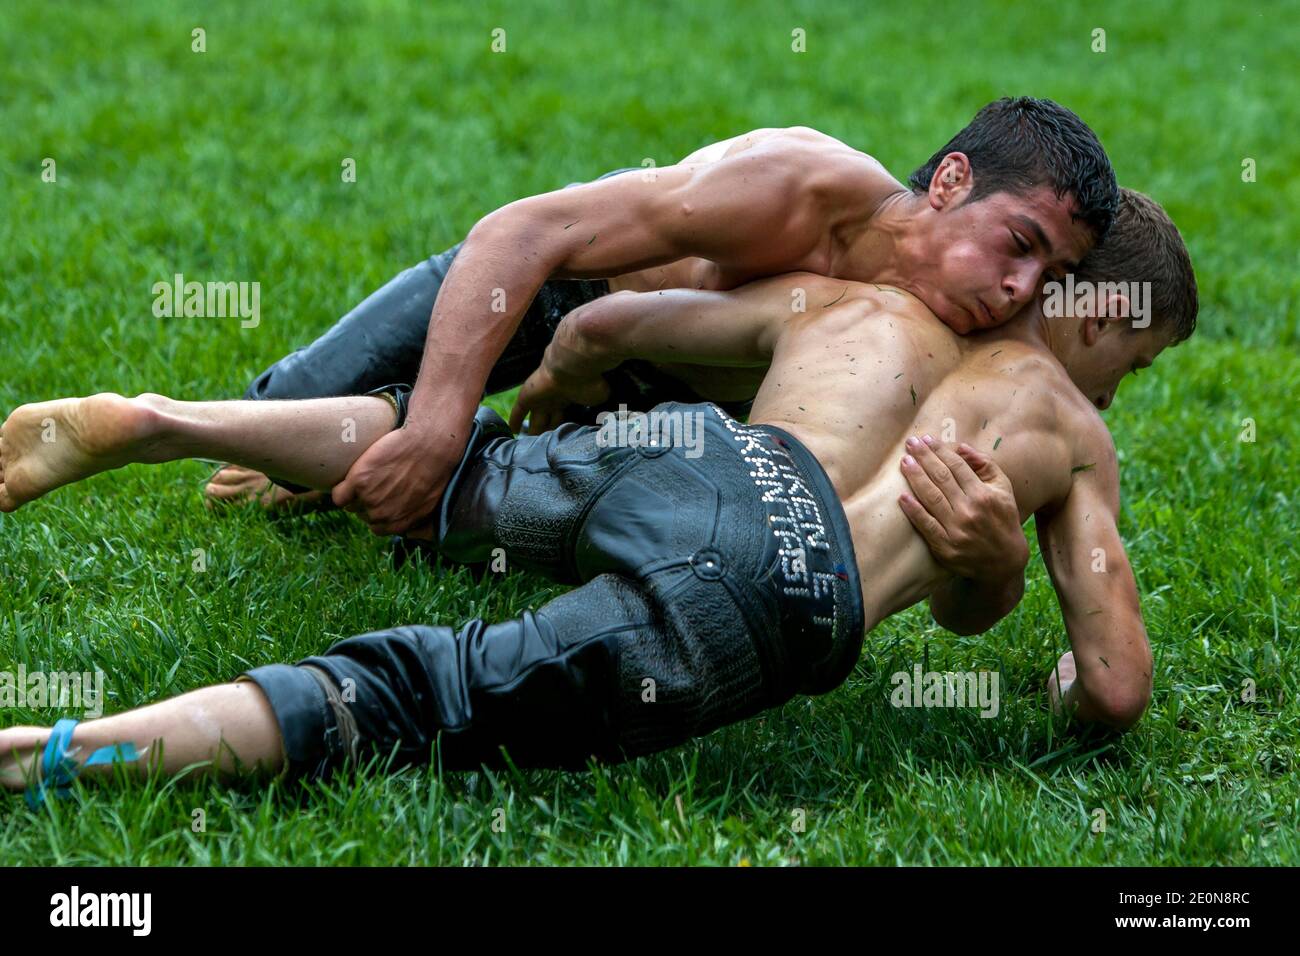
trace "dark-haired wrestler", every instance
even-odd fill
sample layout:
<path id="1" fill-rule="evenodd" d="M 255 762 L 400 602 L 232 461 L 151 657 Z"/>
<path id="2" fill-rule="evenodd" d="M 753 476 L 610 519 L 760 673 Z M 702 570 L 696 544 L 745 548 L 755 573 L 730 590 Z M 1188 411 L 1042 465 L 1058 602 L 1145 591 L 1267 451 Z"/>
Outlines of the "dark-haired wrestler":
<path id="1" fill-rule="evenodd" d="M 356 636 L 298 664 L 255 668 L 239 680 L 61 731 L 20 727 L 0 732 L 4 784 L 21 788 L 34 762 L 61 767 L 63 748 L 161 747 L 161 767 L 173 772 L 201 760 L 228 772 L 238 763 L 312 776 L 375 752 L 409 764 L 437 757 L 447 770 L 493 764 L 572 767 L 653 752 L 843 681 L 857 660 L 864 629 L 928 596 L 941 624 L 970 630 L 963 594 L 914 529 L 979 502 L 987 479 L 1007 482 L 1023 519 L 1033 514 L 1071 644 L 1048 684 L 1078 718 L 1125 729 L 1139 719 L 1151 694 L 1151 659 L 1134 580 L 1118 533 L 1119 479 L 1113 444 L 1100 416 L 1123 378 L 1192 333 L 1196 314 L 1195 280 L 1180 236 L 1158 205 L 1126 192 L 1117 234 L 1082 267 L 1080 282 L 1155 281 L 1148 324 L 1129 321 L 1125 293 L 1111 290 L 1095 314 L 1047 320 L 1037 307 L 999 329 L 964 338 L 953 334 L 908 293 L 798 273 L 753 283 L 731 293 L 685 291 L 609 296 L 576 312 L 563 341 L 597 364 L 620 352 L 611 328 L 634 337 L 633 354 L 652 357 L 689 340 L 688 360 L 768 368 L 747 426 L 710 404 L 665 404 L 655 409 L 681 439 L 690 420 L 702 441 L 602 442 L 600 426 L 570 426 L 513 439 L 503 421 L 484 411 L 434 523 L 438 545 L 451 559 L 474 560 L 501 546 L 515 563 L 582 586 L 513 621 L 452 627 L 410 626 Z M 3 425 L 0 506 L 8 510 L 70 480 L 125 463 L 216 453 L 325 488 L 365 446 L 402 421 L 406 391 L 290 403 L 190 403 L 106 395 L 22 407 Z M 959 451 L 924 438 L 949 420 L 967 443 Z M 792 313 L 789 302 L 800 291 L 819 307 Z M 344 418 L 355 426 L 356 446 L 336 438 Z"/>
<path id="2" fill-rule="evenodd" d="M 1022 97 L 990 103 L 903 184 L 870 156 L 811 128 L 761 129 L 702 148 L 672 166 L 631 171 L 510 203 L 481 219 L 462 244 L 399 275 L 311 345 L 280 360 L 251 383 L 245 398 L 292 399 L 359 394 L 392 382 L 415 382 L 407 424 L 369 448 L 331 495 L 308 494 L 358 512 L 377 533 L 405 532 L 434 509 L 452 469 L 460 459 L 481 395 L 515 387 L 534 370 L 562 315 L 610 291 L 727 290 L 765 276 L 801 271 L 852 281 L 892 284 L 911 293 L 959 334 L 1007 321 L 1033 298 L 1044 275 L 1068 271 L 1109 227 L 1119 200 L 1113 170 L 1096 136 L 1076 115 L 1050 100 Z M 737 414 L 755 394 L 757 378 L 725 367 L 701 369 L 668 357 L 653 361 L 632 359 L 610 371 L 610 405 L 647 409 L 660 401 L 715 401 Z M 256 469 L 230 467 L 216 474 L 206 490 L 212 501 L 259 497 L 267 503 L 300 503 Z"/>

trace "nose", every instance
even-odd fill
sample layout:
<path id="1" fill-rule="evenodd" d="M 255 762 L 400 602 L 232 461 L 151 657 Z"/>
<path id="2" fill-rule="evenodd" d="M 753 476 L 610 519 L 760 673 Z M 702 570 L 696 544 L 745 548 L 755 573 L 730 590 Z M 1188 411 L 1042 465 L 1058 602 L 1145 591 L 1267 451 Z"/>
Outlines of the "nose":
<path id="1" fill-rule="evenodd" d="M 1025 262 L 1004 278 L 1002 286 L 1002 290 L 1015 308 L 1024 305 L 1034 293 L 1043 274 L 1044 270 L 1040 264 Z"/>
<path id="2" fill-rule="evenodd" d="M 1106 410 L 1112 404 L 1115 393 L 1115 389 L 1104 395 L 1094 399 L 1094 405 L 1100 410 Z"/>

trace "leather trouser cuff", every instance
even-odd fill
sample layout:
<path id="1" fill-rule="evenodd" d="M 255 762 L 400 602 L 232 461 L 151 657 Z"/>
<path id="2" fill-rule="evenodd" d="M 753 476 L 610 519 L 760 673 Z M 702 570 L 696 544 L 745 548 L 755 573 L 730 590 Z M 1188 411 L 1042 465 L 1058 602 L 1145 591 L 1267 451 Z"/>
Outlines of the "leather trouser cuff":
<path id="1" fill-rule="evenodd" d="M 392 405 L 396 414 L 395 430 L 403 427 L 407 418 L 409 401 L 412 386 L 404 384 L 392 384 L 371 390 L 364 394 L 383 398 Z"/>
<path id="2" fill-rule="evenodd" d="M 255 682 L 268 699 L 275 715 L 282 739 L 286 776 L 318 778 L 350 759 L 355 760 L 358 754 L 359 738 L 355 721 L 332 680 L 322 669 L 309 665 L 275 664 L 256 668 L 240 675 L 236 680 Z"/>

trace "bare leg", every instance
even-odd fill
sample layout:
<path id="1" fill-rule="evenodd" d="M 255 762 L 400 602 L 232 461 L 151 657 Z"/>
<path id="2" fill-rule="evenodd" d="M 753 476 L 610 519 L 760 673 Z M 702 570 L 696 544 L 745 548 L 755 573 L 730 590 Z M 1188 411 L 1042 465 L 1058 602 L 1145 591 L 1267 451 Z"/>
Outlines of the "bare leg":
<path id="1" fill-rule="evenodd" d="M 60 400 L 19 407 L 0 428 L 0 511 L 11 511 L 57 487 L 130 463 L 155 463 L 191 457 L 217 458 L 256 468 L 303 486 L 326 490 L 339 482 L 362 452 L 394 427 L 396 413 L 391 403 L 375 395 L 293 401 L 180 402 L 149 393 L 130 399 L 109 392 L 85 398 Z"/>
<path id="2" fill-rule="evenodd" d="M 251 680 L 207 687 L 124 713 L 84 722 L 75 729 L 69 749 L 80 748 L 73 760 L 79 764 L 97 748 L 130 741 L 144 754 L 137 765 L 140 771 L 160 770 L 170 776 L 195 763 L 213 762 L 204 772 L 230 776 L 240 769 L 278 772 L 284 764 L 281 735 L 274 713 L 263 692 Z M 0 730 L 0 788 L 22 790 L 28 785 L 31 765 L 39 761 L 49 735 L 49 728 L 17 727 Z M 84 774 L 112 773 L 111 764 L 86 768 Z"/>

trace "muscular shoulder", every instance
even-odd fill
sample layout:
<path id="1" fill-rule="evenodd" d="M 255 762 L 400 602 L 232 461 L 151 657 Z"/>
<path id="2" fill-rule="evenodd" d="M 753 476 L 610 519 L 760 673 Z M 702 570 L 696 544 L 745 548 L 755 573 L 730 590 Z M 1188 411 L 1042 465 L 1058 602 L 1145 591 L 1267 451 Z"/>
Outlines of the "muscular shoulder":
<path id="1" fill-rule="evenodd" d="M 787 161 L 805 169 L 805 187 L 813 198 L 828 209 L 869 215 L 887 196 L 905 190 L 904 186 L 874 157 L 835 138 L 804 127 L 793 127 L 783 139 L 782 145 Z"/>
<path id="2" fill-rule="evenodd" d="M 1068 457 L 1069 475 L 1062 476 L 1060 504 L 1081 483 L 1089 484 L 1118 514 L 1119 502 L 1119 475 L 1117 454 L 1113 438 L 1098 410 L 1073 384 L 1060 369 L 1053 371 L 1051 410 L 1055 427 L 1063 438 Z"/>
<path id="3" fill-rule="evenodd" d="M 790 341 L 806 342 L 809 335 L 818 342 L 856 342 L 861 348 L 874 353 L 927 354 L 936 359 L 933 365 L 947 365 L 956 360 L 956 336 L 933 317 L 920 301 L 908 294 L 890 287 L 826 277 L 818 274 L 800 272 L 777 277 L 782 287 L 786 314 L 781 326 Z"/>
<path id="4" fill-rule="evenodd" d="M 850 313 L 858 319 L 886 316 L 893 318 L 915 319 L 919 322 L 934 322 L 933 316 L 920 300 L 908 293 L 893 287 L 832 277 L 806 271 L 794 271 L 765 280 L 775 287 L 779 287 L 795 298 L 799 306 L 793 311 L 814 314 L 826 312 Z"/>
<path id="5" fill-rule="evenodd" d="M 1069 413 L 1074 416 L 1074 453 L 1075 461 L 1071 469 L 1072 484 L 1078 481 L 1095 482 L 1098 491 L 1117 515 L 1119 510 L 1119 475 L 1117 453 L 1112 435 L 1095 407 L 1081 397 Z"/>
<path id="6" fill-rule="evenodd" d="M 755 130 L 731 140 L 725 154 L 726 158 L 743 157 L 780 170 L 791 189 L 803 198 L 835 211 L 850 214 L 872 211 L 884 198 L 905 188 L 880 162 L 868 154 L 852 147 L 840 140 L 810 127 L 796 126 Z"/>

